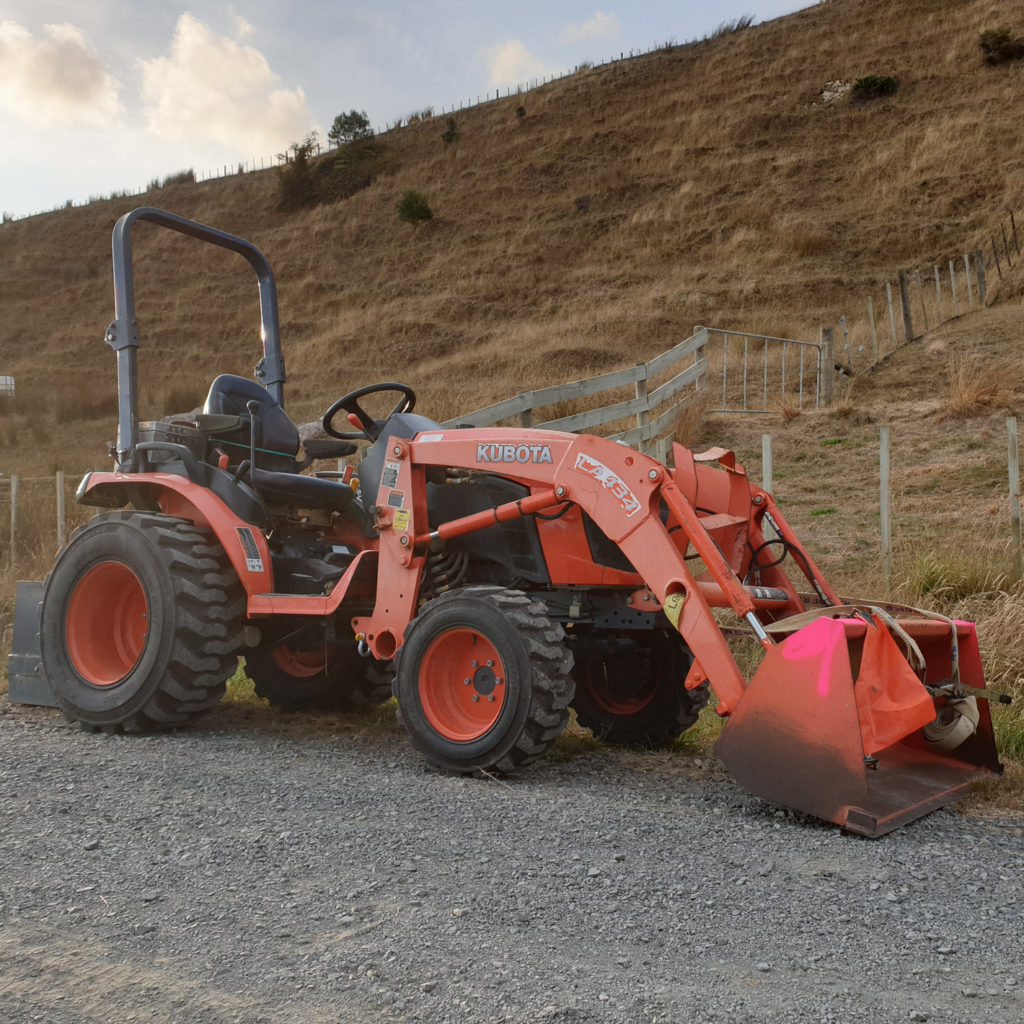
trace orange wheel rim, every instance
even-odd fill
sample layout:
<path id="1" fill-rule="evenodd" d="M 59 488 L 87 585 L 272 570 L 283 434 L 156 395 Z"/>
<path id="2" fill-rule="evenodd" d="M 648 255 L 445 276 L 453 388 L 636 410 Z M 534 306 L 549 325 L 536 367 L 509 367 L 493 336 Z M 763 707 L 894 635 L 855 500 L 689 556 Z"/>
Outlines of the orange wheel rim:
<path id="1" fill-rule="evenodd" d="M 446 739 L 457 742 L 470 742 L 484 736 L 497 722 L 505 705 L 507 687 L 505 667 L 494 645 L 482 634 L 470 628 L 458 628 L 445 631 L 431 642 L 421 662 L 418 684 L 420 703 L 427 720 L 434 730 Z"/>
<path id="2" fill-rule="evenodd" d="M 125 678 L 137 664 L 145 648 L 148 632 L 148 604 L 145 590 L 137 575 L 122 562 L 110 561 L 101 563 L 88 570 L 77 583 L 67 607 L 65 622 L 65 637 L 69 657 L 77 673 L 90 684 L 97 686 L 111 686 Z"/>
<path id="3" fill-rule="evenodd" d="M 599 662 L 596 666 L 590 666 L 586 677 L 590 694 L 595 704 L 605 712 L 618 716 L 626 716 L 635 714 L 645 709 L 653 701 L 658 687 L 649 679 L 643 680 L 641 685 L 622 674 L 609 673 L 607 664 Z"/>
<path id="4" fill-rule="evenodd" d="M 276 666 L 289 675 L 296 678 L 311 678 L 324 673 L 334 658 L 334 651 L 322 648 L 312 649 L 296 649 L 284 643 L 272 649 L 271 656 Z"/>

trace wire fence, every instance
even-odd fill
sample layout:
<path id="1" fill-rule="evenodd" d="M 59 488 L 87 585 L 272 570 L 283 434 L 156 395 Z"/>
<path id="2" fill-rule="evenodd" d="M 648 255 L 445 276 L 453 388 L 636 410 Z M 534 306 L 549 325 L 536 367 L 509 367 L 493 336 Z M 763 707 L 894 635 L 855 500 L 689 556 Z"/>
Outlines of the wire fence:
<path id="1" fill-rule="evenodd" d="M 1022 259 L 1020 241 L 1015 214 L 1011 209 L 986 238 L 976 239 L 977 244 L 916 267 L 899 271 L 864 300 L 857 315 L 840 317 L 837 324 L 826 329 L 834 333 L 834 357 L 843 372 L 849 374 L 878 362 L 900 347 L 970 312 L 985 308 L 992 280 L 1000 280 L 1020 266 Z"/>
<path id="2" fill-rule="evenodd" d="M 940 597 L 959 587 L 971 592 L 1004 589 L 1024 577 L 1024 541 L 1022 537 L 1018 429 L 1015 417 L 1007 417 L 1005 438 L 982 426 L 964 437 L 973 453 L 971 464 L 952 469 L 945 461 L 935 465 L 923 460 L 918 440 L 901 435 L 899 428 L 880 427 L 873 442 L 870 433 L 820 440 L 836 454 L 843 475 L 860 482 L 874 473 L 878 486 L 859 488 L 855 508 L 836 508 L 837 499 L 830 483 L 809 494 L 805 485 L 806 455 L 791 451 L 784 437 L 775 448 L 771 434 L 763 434 L 760 466 L 755 456 L 747 459 L 749 474 L 775 495 L 810 551 L 831 574 L 854 559 L 890 591 L 912 576 L 917 590 Z M 76 477 L 59 472 L 52 476 L 0 478 L 0 574 L 8 585 L 19 579 L 43 577 L 66 540 L 98 510 L 75 503 Z M 956 504 L 947 500 L 952 476 L 960 487 Z"/>

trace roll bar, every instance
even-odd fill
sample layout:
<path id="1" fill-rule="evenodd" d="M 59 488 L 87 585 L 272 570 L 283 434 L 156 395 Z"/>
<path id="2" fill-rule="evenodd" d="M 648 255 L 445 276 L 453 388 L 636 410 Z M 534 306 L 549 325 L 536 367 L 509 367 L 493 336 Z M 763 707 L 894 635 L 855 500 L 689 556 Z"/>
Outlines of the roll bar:
<path id="1" fill-rule="evenodd" d="M 116 458 L 121 471 L 137 471 L 136 447 L 138 435 L 136 350 L 139 346 L 139 334 L 135 311 L 131 240 L 131 229 L 137 221 L 147 221 L 238 253 L 251 265 L 258 278 L 263 355 L 255 369 L 255 378 L 265 386 L 278 403 L 284 406 L 283 386 L 286 379 L 280 337 L 275 278 L 264 254 L 247 240 L 153 207 L 140 207 L 122 216 L 113 229 L 112 250 L 115 303 L 115 318 L 106 330 L 105 341 L 116 352 L 117 360 L 119 420 Z"/>

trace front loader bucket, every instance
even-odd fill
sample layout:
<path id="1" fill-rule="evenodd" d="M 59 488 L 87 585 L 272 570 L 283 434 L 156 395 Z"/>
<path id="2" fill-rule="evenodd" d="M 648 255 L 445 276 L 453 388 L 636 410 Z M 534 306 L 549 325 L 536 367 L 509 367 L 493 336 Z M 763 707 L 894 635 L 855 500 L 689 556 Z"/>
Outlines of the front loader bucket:
<path id="1" fill-rule="evenodd" d="M 974 780 L 1000 772 L 987 701 L 978 701 L 978 730 L 957 748 L 945 754 L 925 739 L 921 728 L 936 718 L 936 702 L 915 675 L 890 633 L 878 618 L 870 617 L 844 619 L 820 618 L 771 648 L 730 717 L 715 749 L 740 784 L 758 796 L 833 822 L 850 831 L 875 838 L 954 800 Z M 900 622 L 925 657 L 927 683 L 934 686 L 949 679 L 953 667 L 951 626 L 943 621 Z M 981 688 L 984 683 L 973 624 L 956 622 L 960 681 Z"/>

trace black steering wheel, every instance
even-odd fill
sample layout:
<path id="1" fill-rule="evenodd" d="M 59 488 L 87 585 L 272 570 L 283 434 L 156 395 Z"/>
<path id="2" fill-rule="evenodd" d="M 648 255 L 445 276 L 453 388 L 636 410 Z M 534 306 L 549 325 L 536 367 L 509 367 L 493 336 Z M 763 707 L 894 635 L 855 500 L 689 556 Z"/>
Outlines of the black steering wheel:
<path id="1" fill-rule="evenodd" d="M 346 394 L 333 403 L 324 414 L 322 421 L 323 430 L 330 436 L 344 440 L 368 439 L 373 442 L 379 437 L 387 421 L 395 414 L 411 412 L 416 403 L 416 395 L 412 388 L 402 383 L 394 382 L 385 382 L 366 386 Z M 358 401 L 371 394 L 390 391 L 400 393 L 402 397 L 383 420 L 376 420 L 365 411 Z M 340 410 L 356 416 L 363 432 L 341 431 L 334 428 L 333 421 Z"/>

